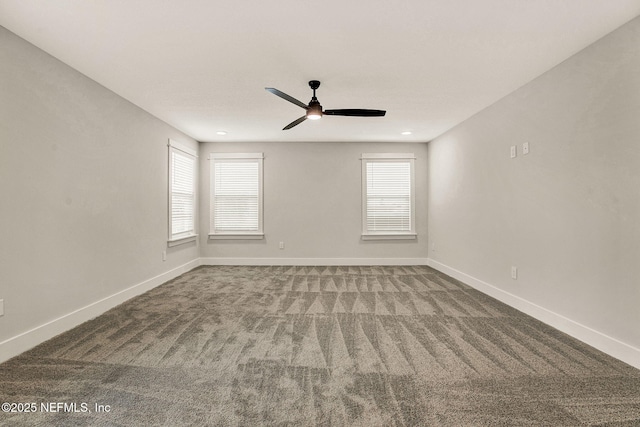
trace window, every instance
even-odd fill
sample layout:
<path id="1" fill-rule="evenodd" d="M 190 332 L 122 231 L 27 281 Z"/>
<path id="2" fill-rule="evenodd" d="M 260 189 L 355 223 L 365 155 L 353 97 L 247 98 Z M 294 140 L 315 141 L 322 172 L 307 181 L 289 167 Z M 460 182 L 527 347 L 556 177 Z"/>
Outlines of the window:
<path id="1" fill-rule="evenodd" d="M 210 159 L 211 165 L 210 239 L 263 239 L 263 186 L 262 182 L 263 168 L 263 153 L 211 153 Z"/>
<path id="2" fill-rule="evenodd" d="M 414 158 L 413 153 L 364 153 L 362 157 L 362 193 L 363 225 L 362 236 L 363 240 L 384 239 L 416 239 L 415 221 Z"/>
<path id="3" fill-rule="evenodd" d="M 195 198 L 196 194 L 195 185 L 196 160 L 197 156 L 195 151 L 181 145 L 170 139 L 169 142 L 169 246 L 173 246 L 179 244 L 195 240 L 196 236 L 195 231 Z"/>

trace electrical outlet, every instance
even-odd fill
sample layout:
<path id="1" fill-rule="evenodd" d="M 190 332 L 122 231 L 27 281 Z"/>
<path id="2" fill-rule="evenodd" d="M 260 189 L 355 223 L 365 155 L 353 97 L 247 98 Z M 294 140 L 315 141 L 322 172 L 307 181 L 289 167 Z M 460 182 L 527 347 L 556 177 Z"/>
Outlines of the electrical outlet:
<path id="1" fill-rule="evenodd" d="M 529 142 L 524 142 L 522 145 L 522 151 L 523 155 L 525 155 L 529 153 Z"/>
<path id="2" fill-rule="evenodd" d="M 517 280 L 517 267 L 515 266 L 511 266 L 511 277 L 513 280 Z"/>
<path id="3" fill-rule="evenodd" d="M 279 249 L 284 249 L 284 242 L 279 242 Z"/>
<path id="4" fill-rule="evenodd" d="M 517 155 L 517 147 L 516 145 L 512 145 L 510 148 L 510 158 L 515 158 Z"/>

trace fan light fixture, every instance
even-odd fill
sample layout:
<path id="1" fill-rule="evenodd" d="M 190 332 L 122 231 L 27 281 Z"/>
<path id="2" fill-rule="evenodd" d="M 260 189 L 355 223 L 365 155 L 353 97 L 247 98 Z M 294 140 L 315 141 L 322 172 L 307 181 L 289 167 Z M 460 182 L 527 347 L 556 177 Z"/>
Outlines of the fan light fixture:
<path id="1" fill-rule="evenodd" d="M 319 103 L 318 101 L 312 101 L 310 104 L 306 114 L 306 119 L 316 120 L 320 119 L 322 116 L 322 107 Z"/>

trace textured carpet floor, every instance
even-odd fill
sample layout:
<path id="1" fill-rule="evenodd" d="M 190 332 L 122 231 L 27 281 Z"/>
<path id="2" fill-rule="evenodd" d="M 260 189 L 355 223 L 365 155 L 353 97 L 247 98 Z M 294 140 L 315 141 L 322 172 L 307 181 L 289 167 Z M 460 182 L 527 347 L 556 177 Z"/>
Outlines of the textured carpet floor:
<path id="1" fill-rule="evenodd" d="M 73 425 L 352 426 L 579 426 L 583 425 L 640 426 L 640 371 L 612 358 L 427 267 L 199 267 L 5 363 L 0 366 L 0 402 L 35 403 L 35 413 L 0 413 L 0 425 Z"/>

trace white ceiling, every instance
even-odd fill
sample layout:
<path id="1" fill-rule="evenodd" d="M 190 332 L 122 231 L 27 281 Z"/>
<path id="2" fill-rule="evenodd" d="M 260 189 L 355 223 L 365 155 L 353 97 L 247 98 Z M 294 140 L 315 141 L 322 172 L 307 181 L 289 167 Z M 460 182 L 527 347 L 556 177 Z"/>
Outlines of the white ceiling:
<path id="1" fill-rule="evenodd" d="M 319 2 L 293 0 L 0 0 L 0 24 L 135 104 L 200 141 L 429 141 L 640 14 L 640 0 L 326 0 Z M 287 132 L 280 129 L 303 114 L 304 110 L 263 90 L 272 86 L 308 104 L 312 94 L 307 82 L 313 78 L 323 82 L 317 94 L 324 109 L 353 108 L 387 109 L 386 118 L 325 117 L 318 121 L 307 121 Z M 216 134 L 222 130 L 229 132 L 224 137 Z M 400 135 L 408 129 L 413 135 Z"/>

